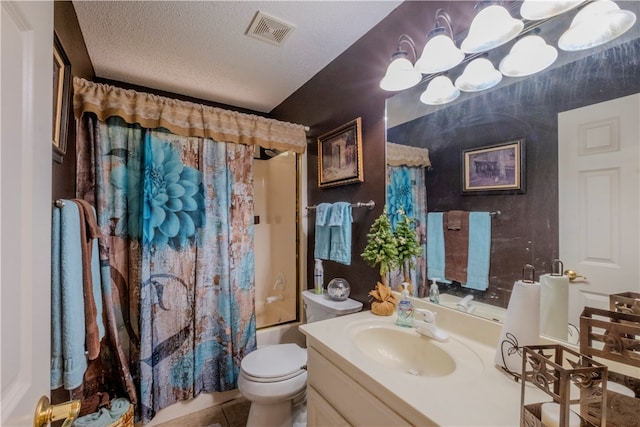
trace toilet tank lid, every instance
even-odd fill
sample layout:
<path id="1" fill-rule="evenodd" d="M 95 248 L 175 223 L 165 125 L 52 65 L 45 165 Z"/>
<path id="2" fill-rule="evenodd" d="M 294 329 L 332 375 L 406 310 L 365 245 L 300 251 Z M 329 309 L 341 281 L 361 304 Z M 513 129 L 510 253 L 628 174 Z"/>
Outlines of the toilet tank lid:
<path id="1" fill-rule="evenodd" d="M 317 294 L 312 290 L 306 290 L 302 293 L 304 301 L 308 304 L 314 304 L 331 313 L 339 315 L 354 313 L 360 311 L 364 305 L 361 302 L 348 298 L 342 301 L 331 300 L 325 292 L 323 295 Z"/>

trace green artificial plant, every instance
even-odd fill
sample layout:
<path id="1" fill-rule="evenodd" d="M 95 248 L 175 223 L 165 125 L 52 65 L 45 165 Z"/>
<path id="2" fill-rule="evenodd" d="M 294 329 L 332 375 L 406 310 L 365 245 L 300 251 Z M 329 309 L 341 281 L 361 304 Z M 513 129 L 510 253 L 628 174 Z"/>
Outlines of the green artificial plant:
<path id="1" fill-rule="evenodd" d="M 415 267 L 415 258 L 422 254 L 422 249 L 415 230 L 414 219 L 408 217 L 401 206 L 398 212 L 400 219 L 396 225 L 394 232 L 394 236 L 396 240 L 397 256 L 397 265 L 401 266 L 404 282 L 411 283 L 410 273 L 411 269 Z"/>
<path id="2" fill-rule="evenodd" d="M 372 224 L 367 235 L 367 244 L 361 256 L 365 262 L 375 268 L 378 264 L 382 284 L 387 286 L 386 274 L 398 264 L 398 252 L 396 239 L 392 231 L 386 205 L 384 206 L 383 212 Z"/>

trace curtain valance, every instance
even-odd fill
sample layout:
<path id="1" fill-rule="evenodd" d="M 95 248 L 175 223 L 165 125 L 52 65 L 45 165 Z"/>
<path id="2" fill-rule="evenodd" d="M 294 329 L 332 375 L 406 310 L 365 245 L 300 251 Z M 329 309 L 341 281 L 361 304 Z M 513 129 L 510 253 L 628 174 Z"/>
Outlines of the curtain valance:
<path id="1" fill-rule="evenodd" d="M 410 166 L 429 167 L 431 164 L 429 157 L 429 153 L 428 149 L 424 148 L 408 146 L 389 142 L 386 143 L 386 152 L 387 164 L 391 166 Z"/>
<path id="2" fill-rule="evenodd" d="M 102 122 L 111 116 L 119 116 L 129 124 L 137 123 L 147 129 L 164 128 L 177 135 L 189 137 L 193 136 L 208 138 L 221 142 L 229 142 L 250 145 L 256 144 L 262 147 L 304 153 L 307 142 L 305 126 L 223 109 L 120 88 L 110 85 L 91 82 L 74 76 L 74 114 L 77 120 L 86 112 L 94 113 Z"/>

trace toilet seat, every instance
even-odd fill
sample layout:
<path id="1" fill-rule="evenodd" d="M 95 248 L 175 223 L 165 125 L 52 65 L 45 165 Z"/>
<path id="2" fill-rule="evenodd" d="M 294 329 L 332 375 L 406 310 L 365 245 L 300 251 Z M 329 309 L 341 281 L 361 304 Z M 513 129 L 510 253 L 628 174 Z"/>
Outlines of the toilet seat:
<path id="1" fill-rule="evenodd" d="M 296 377 L 306 372 L 307 354 L 306 350 L 295 344 L 279 344 L 260 348 L 254 351 L 242 359 L 241 364 L 241 373 L 247 379 L 251 381 L 263 383 L 269 383 L 283 381 Z"/>

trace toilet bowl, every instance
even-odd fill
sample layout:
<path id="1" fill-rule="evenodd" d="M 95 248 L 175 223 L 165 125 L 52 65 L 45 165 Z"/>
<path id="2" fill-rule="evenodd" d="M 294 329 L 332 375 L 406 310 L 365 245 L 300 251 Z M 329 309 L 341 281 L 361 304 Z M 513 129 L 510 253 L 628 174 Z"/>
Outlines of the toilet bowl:
<path id="1" fill-rule="evenodd" d="M 295 425 L 306 425 L 306 409 L 304 405 L 306 394 L 307 372 L 306 373 L 307 351 L 296 344 L 278 344 L 259 348 L 242 359 L 238 387 L 242 395 L 251 403 L 247 427 L 261 426 L 288 427 Z M 356 312 L 362 310 L 362 303 L 354 300 L 336 301 L 331 300 L 325 295 L 318 295 L 310 290 L 302 292 L 307 322 L 311 322 L 326 319 Z"/>

